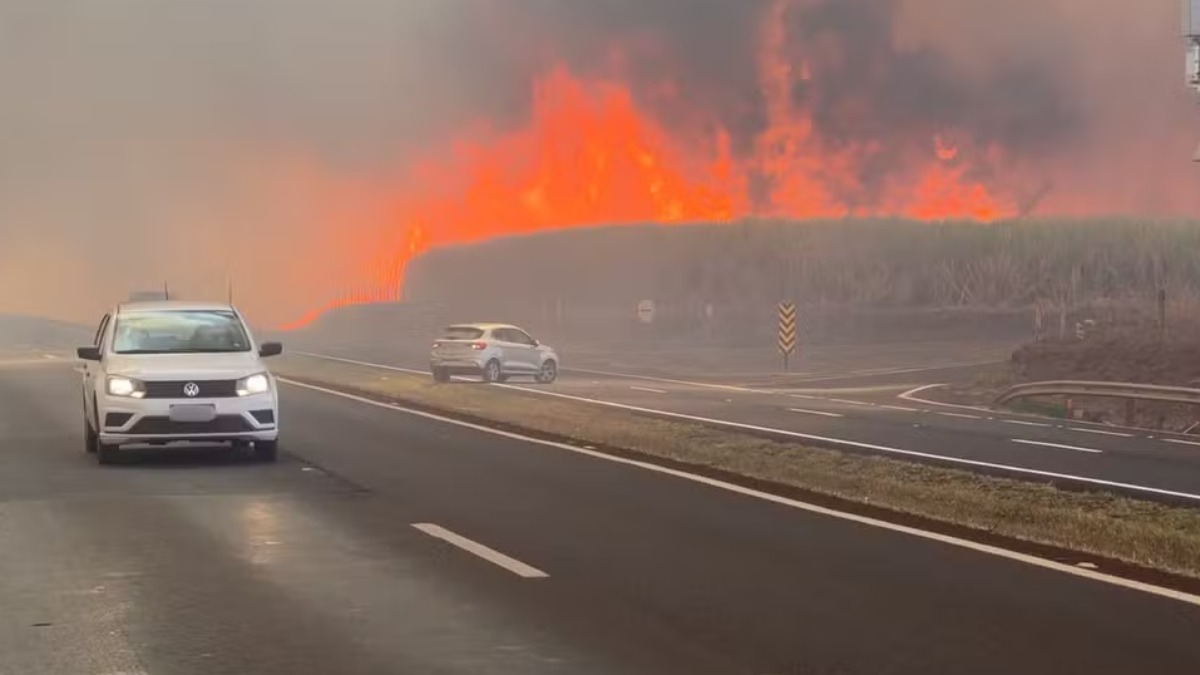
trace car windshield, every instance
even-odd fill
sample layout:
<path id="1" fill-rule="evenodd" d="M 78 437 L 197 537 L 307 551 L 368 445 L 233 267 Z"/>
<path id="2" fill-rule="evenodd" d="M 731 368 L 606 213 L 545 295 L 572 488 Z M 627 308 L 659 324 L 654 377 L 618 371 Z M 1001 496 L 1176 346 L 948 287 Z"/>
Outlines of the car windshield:
<path id="1" fill-rule="evenodd" d="M 119 354 L 241 352 L 250 351 L 249 338 L 239 318 L 234 312 L 226 310 L 166 310 L 160 311 L 135 312 L 119 316 L 115 327 L 114 352 Z"/>
<path id="2" fill-rule="evenodd" d="M 483 336 L 484 331 L 478 328 L 467 326 L 453 326 L 444 329 L 442 338 L 449 340 L 473 340 L 478 339 Z"/>

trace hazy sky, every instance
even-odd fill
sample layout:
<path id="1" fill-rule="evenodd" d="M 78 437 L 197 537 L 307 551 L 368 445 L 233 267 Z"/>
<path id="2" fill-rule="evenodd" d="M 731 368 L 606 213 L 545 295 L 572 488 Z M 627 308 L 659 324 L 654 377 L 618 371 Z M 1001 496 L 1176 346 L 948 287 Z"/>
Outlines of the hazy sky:
<path id="1" fill-rule="evenodd" d="M 352 271 L 356 249 L 338 250 L 341 240 L 380 240 L 386 233 L 361 229 L 386 205 L 386 185 L 402 179 L 406 158 L 438 147 L 452 131 L 473 120 L 490 119 L 501 127 L 523 121 L 532 74 L 558 56 L 582 71 L 599 64 L 617 43 L 650 60 L 632 78 L 663 68 L 677 71 L 692 100 L 752 126 L 753 43 L 764 0 L 0 0 L 0 310 L 89 319 L 106 303 L 166 278 L 195 294 L 222 294 L 227 272 L 269 322 L 322 301 L 331 279 Z M 1000 0 L 905 0 L 890 14 L 885 0 L 803 0 L 858 9 L 841 17 L 849 41 L 870 52 L 880 35 L 895 34 L 902 49 L 928 49 L 934 55 L 896 73 L 900 81 L 969 88 L 967 114 L 1009 134 L 1047 134 L 1042 161 L 1058 186 L 1046 206 L 1064 212 L 1089 211 L 1091 194 L 1119 212 L 1193 216 L 1200 212 L 1199 177 L 1189 160 L 1200 135 L 1200 109 L 1184 90 L 1177 1 Z M 904 116 L 923 98 L 899 93 L 879 100 L 900 101 Z M 870 23 L 881 15 L 889 21 L 882 34 Z"/>

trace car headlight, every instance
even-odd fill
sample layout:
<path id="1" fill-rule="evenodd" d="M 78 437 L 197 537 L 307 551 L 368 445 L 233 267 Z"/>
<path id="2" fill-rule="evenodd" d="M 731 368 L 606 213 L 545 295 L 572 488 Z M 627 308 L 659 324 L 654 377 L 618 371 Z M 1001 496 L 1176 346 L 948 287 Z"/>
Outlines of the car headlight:
<path id="1" fill-rule="evenodd" d="M 119 376 L 108 376 L 106 382 L 106 390 L 109 395 L 118 397 L 137 398 L 143 398 L 145 395 L 145 389 L 144 385 L 141 381 L 130 378 Z"/>
<path id="2" fill-rule="evenodd" d="M 264 393 L 270 391 L 270 381 L 267 373 L 259 373 L 247 377 L 237 381 L 236 391 L 239 396 L 246 396 Z"/>

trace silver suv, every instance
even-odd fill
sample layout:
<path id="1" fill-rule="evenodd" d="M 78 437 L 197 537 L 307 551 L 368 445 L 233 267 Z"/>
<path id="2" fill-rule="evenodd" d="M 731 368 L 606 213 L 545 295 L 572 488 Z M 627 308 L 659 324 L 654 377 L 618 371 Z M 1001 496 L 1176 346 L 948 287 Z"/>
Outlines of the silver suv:
<path id="1" fill-rule="evenodd" d="M 484 382 L 503 382 L 513 376 L 532 376 L 538 383 L 551 383 L 558 377 L 559 359 L 553 348 L 540 343 L 523 330 L 515 326 L 503 324 L 478 323 L 447 326 L 433 345 L 431 355 L 431 372 L 436 382 L 448 382 L 452 376 L 466 374 L 480 376 Z"/>

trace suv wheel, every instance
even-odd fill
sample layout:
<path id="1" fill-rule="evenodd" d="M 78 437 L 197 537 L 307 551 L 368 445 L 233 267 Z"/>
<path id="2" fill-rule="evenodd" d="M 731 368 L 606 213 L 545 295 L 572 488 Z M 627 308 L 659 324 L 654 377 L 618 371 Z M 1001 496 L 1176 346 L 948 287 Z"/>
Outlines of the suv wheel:
<path id="1" fill-rule="evenodd" d="M 483 373 L 483 381 L 485 382 L 492 383 L 500 381 L 502 374 L 501 364 L 497 359 L 491 359 L 485 366 Z"/>
<path id="2" fill-rule="evenodd" d="M 541 367 L 535 378 L 538 383 L 545 384 L 553 383 L 557 377 L 557 363 L 553 360 L 547 360 Z"/>

